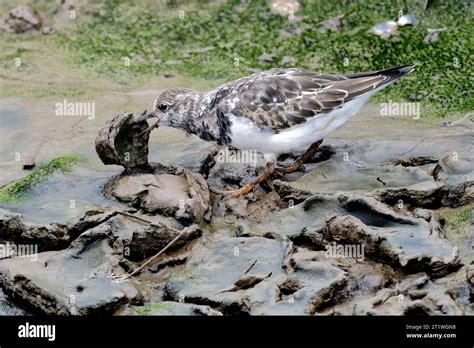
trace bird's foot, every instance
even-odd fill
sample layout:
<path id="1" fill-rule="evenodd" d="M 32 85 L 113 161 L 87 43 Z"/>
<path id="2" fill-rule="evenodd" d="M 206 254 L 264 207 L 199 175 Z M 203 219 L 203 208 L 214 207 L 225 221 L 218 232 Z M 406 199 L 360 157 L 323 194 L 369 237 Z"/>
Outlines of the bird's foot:
<path id="1" fill-rule="evenodd" d="M 292 173 L 298 170 L 302 167 L 304 163 L 300 160 L 297 160 L 292 163 L 288 165 L 284 166 L 277 166 L 276 169 L 277 172 L 283 173 L 285 174 Z"/>
<path id="2" fill-rule="evenodd" d="M 275 166 L 271 163 L 267 163 L 266 169 L 264 171 L 261 175 L 259 175 L 257 179 L 241 188 L 232 190 L 225 191 L 226 194 L 231 197 L 237 198 L 245 195 L 253 191 L 257 185 L 262 183 L 266 181 L 271 175 L 275 173 Z"/>
<path id="3" fill-rule="evenodd" d="M 319 147 L 323 141 L 322 139 L 314 143 L 297 159 L 292 163 L 286 166 L 280 166 L 276 168 L 276 171 L 287 174 L 292 173 L 300 169 L 308 159 L 315 155 L 316 152 Z"/>
<path id="4" fill-rule="evenodd" d="M 225 195 L 226 194 L 230 197 L 234 198 L 238 198 L 243 196 L 251 192 L 255 189 L 256 185 L 255 183 L 249 183 L 243 187 L 238 189 L 229 190 L 225 191 Z"/>

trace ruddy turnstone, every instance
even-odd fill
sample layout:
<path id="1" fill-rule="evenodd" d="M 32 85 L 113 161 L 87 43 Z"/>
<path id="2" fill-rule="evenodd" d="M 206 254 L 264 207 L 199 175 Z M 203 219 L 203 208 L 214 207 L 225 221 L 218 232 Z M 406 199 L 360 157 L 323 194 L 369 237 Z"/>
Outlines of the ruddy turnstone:
<path id="1" fill-rule="evenodd" d="M 198 92 L 183 88 L 173 88 L 162 93 L 154 102 L 154 112 L 143 117 L 158 117 L 157 121 L 149 127 L 147 132 L 159 125 L 175 127 L 196 135 L 207 141 L 212 141 L 241 150 L 255 150 L 262 153 L 267 162 L 267 168 L 255 181 L 237 190 L 228 191 L 231 195 L 238 196 L 248 193 L 259 183 L 263 182 L 276 170 L 288 173 L 296 170 L 315 153 L 323 138 L 332 133 L 357 114 L 360 109 L 373 94 L 414 70 L 414 66 L 409 65 L 380 71 L 342 74 L 326 74 L 298 68 L 277 68 L 251 75 L 222 85 L 208 92 Z M 277 156 L 284 153 L 293 153 L 302 154 L 294 163 L 285 167 L 275 167 Z"/>

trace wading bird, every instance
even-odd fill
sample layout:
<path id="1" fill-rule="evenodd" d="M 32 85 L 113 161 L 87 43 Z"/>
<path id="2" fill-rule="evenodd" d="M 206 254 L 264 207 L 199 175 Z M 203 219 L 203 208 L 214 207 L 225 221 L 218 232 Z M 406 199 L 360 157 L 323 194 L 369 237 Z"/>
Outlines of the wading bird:
<path id="1" fill-rule="evenodd" d="M 324 138 L 340 127 L 357 114 L 360 109 L 374 93 L 414 70 L 414 66 L 408 65 L 380 71 L 342 74 L 326 74 L 298 68 L 278 68 L 254 74 L 222 85 L 208 92 L 198 92 L 183 88 L 170 89 L 161 94 L 154 102 L 154 112 L 143 116 L 145 118 L 156 117 L 157 121 L 144 132 L 149 131 L 159 125 L 163 125 L 178 128 L 195 135 L 206 141 L 212 141 L 241 150 L 255 150 L 262 153 L 268 165 L 255 181 L 239 189 L 227 191 L 230 195 L 239 196 L 247 194 L 276 171 L 288 173 L 298 170 L 306 160 L 313 156 Z M 302 154 L 291 164 L 284 167 L 277 166 L 275 162 L 279 155 L 285 153 Z"/>

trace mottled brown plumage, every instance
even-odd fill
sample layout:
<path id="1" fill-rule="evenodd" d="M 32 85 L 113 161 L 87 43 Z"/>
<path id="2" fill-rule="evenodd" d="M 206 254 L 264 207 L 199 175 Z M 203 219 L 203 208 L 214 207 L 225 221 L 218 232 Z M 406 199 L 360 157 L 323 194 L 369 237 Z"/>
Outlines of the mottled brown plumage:
<path id="1" fill-rule="evenodd" d="M 356 114 L 373 93 L 413 70 L 414 66 L 404 66 L 376 72 L 341 74 L 325 74 L 299 68 L 285 69 L 278 68 L 254 74 L 220 86 L 208 92 L 196 92 L 186 89 L 172 89 L 165 92 L 156 99 L 154 108 L 159 120 L 150 129 L 159 123 L 185 130 L 207 141 L 214 141 L 221 145 L 229 145 L 240 150 L 255 150 L 261 153 L 270 164 L 266 169 L 255 181 L 231 194 L 239 196 L 249 192 L 258 184 L 268 179 L 277 168 L 272 164 L 281 153 L 303 153 L 293 164 L 278 170 L 287 173 L 295 171 L 310 157 L 314 155 L 323 138 L 334 132 Z"/>
<path id="2" fill-rule="evenodd" d="M 222 85 L 208 92 L 197 92 L 182 88 L 175 88 L 165 91 L 155 100 L 154 109 L 160 114 L 161 122 L 166 125 L 182 129 L 198 136 L 207 141 L 215 141 L 219 144 L 231 145 L 238 148 L 255 149 L 264 153 L 281 153 L 285 151 L 298 151 L 332 132 L 351 118 L 375 91 L 413 70 L 414 66 L 405 66 L 374 72 L 339 74 L 325 74 L 305 69 L 297 68 L 284 69 L 278 68 L 254 74 Z M 255 142 L 255 138 L 262 136 L 262 144 Z M 304 130 L 300 127 L 309 124 Z M 276 136 L 271 139 L 272 134 Z"/>
<path id="3" fill-rule="evenodd" d="M 275 131 L 289 128 L 294 125 L 303 123 L 310 119 L 323 113 L 328 113 L 360 95 L 371 90 L 392 79 L 390 75 L 385 75 L 380 72 L 372 72 L 361 74 L 342 74 L 336 75 L 324 74 L 304 69 L 273 69 L 243 78 L 220 87 L 209 93 L 216 99 L 220 99 L 217 107 L 225 113 L 231 113 L 237 116 L 247 118 L 262 128 L 270 128 Z M 220 94 L 225 96 L 220 98 Z"/>

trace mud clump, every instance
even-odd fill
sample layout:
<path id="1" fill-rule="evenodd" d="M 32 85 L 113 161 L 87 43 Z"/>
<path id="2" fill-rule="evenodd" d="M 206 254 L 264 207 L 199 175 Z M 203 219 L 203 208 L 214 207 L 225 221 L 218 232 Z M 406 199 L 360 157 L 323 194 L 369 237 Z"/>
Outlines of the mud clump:
<path id="1" fill-rule="evenodd" d="M 148 214 L 159 214 L 175 218 L 180 221 L 186 223 L 200 222 L 204 217 L 208 218 L 208 214 L 210 203 L 210 196 L 207 184 L 201 174 L 173 167 L 166 167 L 157 163 L 149 164 L 148 159 L 148 151 L 149 132 L 144 132 L 148 127 L 147 122 L 143 119 L 147 111 L 139 115 L 134 115 L 130 113 L 118 113 L 100 130 L 95 142 L 97 153 L 104 164 L 116 164 L 125 167 L 125 172 L 111 179 L 104 187 L 103 191 L 106 197 L 115 199 L 132 207 L 137 208 Z"/>
<path id="2" fill-rule="evenodd" d="M 140 303 L 142 295 L 131 282 L 114 282 L 111 275 L 114 272 L 123 272 L 119 265 L 119 258 L 110 246 L 109 239 L 111 231 L 107 225 L 100 225 L 84 233 L 67 248 L 59 252 L 54 251 L 39 253 L 37 262 L 32 262 L 27 258 L 14 258 L 0 261 L 0 284 L 6 293 L 13 298 L 26 309 L 33 313 L 61 315 L 78 315 L 111 314 L 126 303 Z"/>
<path id="3" fill-rule="evenodd" d="M 103 163 L 107 165 L 112 164 L 121 165 L 128 171 L 132 169 L 146 169 L 149 167 L 148 160 L 148 151 L 149 132 L 141 133 L 148 128 L 148 123 L 144 120 L 136 122 L 137 118 L 144 114 L 135 116 L 131 113 L 118 113 L 111 120 L 107 122 L 105 127 L 100 130 L 98 136 L 95 141 L 96 152 Z"/>
<path id="4" fill-rule="evenodd" d="M 29 222 L 27 218 L 20 214 L 10 212 L 0 208 L 0 239 L 9 241 L 20 244 L 33 244 L 38 246 L 38 251 L 43 251 L 56 250 L 67 247 L 70 243 L 82 233 L 94 227 L 111 218 L 115 213 L 112 211 L 107 211 L 99 209 L 87 211 L 79 220 L 71 222 L 67 224 L 53 223 L 46 225 L 37 224 Z"/>
<path id="5" fill-rule="evenodd" d="M 122 175 L 114 178 L 105 185 L 104 190 L 106 197 L 113 198 L 132 207 L 139 208 L 144 212 L 150 214 L 160 214 L 164 216 L 172 217 L 184 223 L 188 223 L 199 222 L 205 218 L 208 219 L 208 214 L 210 203 L 210 195 L 205 179 L 199 174 L 190 172 L 185 170 L 180 173 L 175 171 L 172 175 L 166 171 L 157 169 L 151 173 L 138 173 L 126 175 Z"/>
<path id="6" fill-rule="evenodd" d="M 163 224 L 153 225 L 135 231 L 130 239 L 124 243 L 124 247 L 129 249 L 129 254 L 127 258 L 133 261 L 140 261 L 146 258 L 154 255 L 165 247 L 169 243 L 178 236 L 179 232 L 171 229 L 167 226 Z M 192 240 L 201 236 L 202 231 L 194 225 L 182 233 L 182 235 L 177 242 L 173 244 L 172 251 L 180 248 L 187 244 Z"/>

